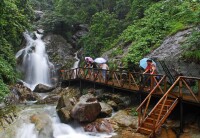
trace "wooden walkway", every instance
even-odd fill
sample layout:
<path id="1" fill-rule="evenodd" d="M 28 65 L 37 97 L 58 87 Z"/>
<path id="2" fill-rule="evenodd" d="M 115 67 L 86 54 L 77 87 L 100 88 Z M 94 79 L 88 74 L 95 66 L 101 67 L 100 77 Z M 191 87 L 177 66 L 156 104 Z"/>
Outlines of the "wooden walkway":
<path id="1" fill-rule="evenodd" d="M 138 115 L 138 125 L 137 132 L 145 134 L 150 137 L 154 136 L 164 122 L 179 102 L 181 106 L 183 101 L 191 103 L 200 106 L 200 78 L 183 76 L 178 77 L 173 84 L 169 84 L 169 78 L 165 75 L 159 75 L 141 74 L 136 72 L 120 71 L 114 71 L 106 70 L 106 76 L 101 75 L 103 74 L 101 69 L 96 69 L 96 70 L 89 68 L 75 68 L 77 69 L 65 70 L 61 70 L 61 76 L 62 80 L 72 81 L 73 80 L 80 80 L 93 82 L 95 84 L 102 84 L 115 88 L 128 90 L 134 92 L 145 92 L 148 94 L 146 97 L 137 109 Z M 159 101 L 154 105 L 153 109 L 149 106 L 152 100 L 151 97 L 156 95 L 160 97 Z M 181 107 L 180 116 L 181 127 L 182 129 L 183 115 L 182 109 Z"/>
<path id="2" fill-rule="evenodd" d="M 97 69 L 95 70 L 88 68 L 75 68 L 77 69 L 65 70 L 61 70 L 61 79 L 64 80 L 70 81 L 75 80 L 83 80 L 88 81 L 99 84 L 103 84 L 109 86 L 127 90 L 135 92 L 143 91 L 144 92 L 148 92 L 154 95 L 164 95 L 171 86 L 173 86 L 174 87 L 170 89 L 170 96 L 175 97 L 180 97 L 185 101 L 196 103 L 200 105 L 200 78 L 193 77 L 181 76 L 173 83 L 175 84 L 169 84 L 168 82 L 168 78 L 164 75 L 157 74 L 159 75 L 141 74 L 136 72 L 120 71 L 111 71 L 107 70 L 107 74 L 105 79 L 103 78 L 101 69 Z"/>

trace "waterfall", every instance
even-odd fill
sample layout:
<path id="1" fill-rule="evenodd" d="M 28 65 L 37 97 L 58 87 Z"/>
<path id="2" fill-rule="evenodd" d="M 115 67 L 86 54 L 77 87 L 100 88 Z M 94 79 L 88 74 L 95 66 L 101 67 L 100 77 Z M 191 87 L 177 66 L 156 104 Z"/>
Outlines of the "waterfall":
<path id="1" fill-rule="evenodd" d="M 50 77 L 51 78 L 55 74 L 51 74 L 54 72 L 54 65 L 49 61 L 47 53 L 46 54 L 45 44 L 41 38 L 42 38 L 42 35 L 35 32 L 36 40 L 34 40 L 28 32 L 26 32 L 23 34 L 26 40 L 26 47 L 17 52 L 16 57 L 19 60 L 21 60 L 21 64 L 19 65 L 19 69 L 22 73 L 24 76 L 23 80 L 25 85 L 31 89 L 32 90 L 34 89 L 37 84 L 43 84 L 49 86 L 51 86 L 52 85 Z"/>

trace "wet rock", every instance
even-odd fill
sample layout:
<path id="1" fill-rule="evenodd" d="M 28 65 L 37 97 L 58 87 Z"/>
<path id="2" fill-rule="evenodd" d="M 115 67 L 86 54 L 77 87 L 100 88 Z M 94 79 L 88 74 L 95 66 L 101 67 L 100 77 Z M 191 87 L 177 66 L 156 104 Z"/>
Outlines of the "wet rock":
<path id="1" fill-rule="evenodd" d="M 6 103 L 12 103 L 10 104 L 20 103 L 24 103 L 26 101 L 35 101 L 40 99 L 40 96 L 37 94 L 32 92 L 29 88 L 25 86 L 20 84 L 17 84 L 11 88 L 11 92 L 5 99 Z"/>
<path id="2" fill-rule="evenodd" d="M 104 119 L 98 119 L 96 120 L 95 121 L 95 122 L 90 123 L 84 126 L 84 130 L 88 132 L 100 132 L 109 133 L 113 132 L 113 130 L 112 126 L 109 121 L 110 120 Z"/>
<path id="3" fill-rule="evenodd" d="M 47 115 L 49 114 L 43 113 L 44 114 L 40 113 L 42 114 L 32 115 L 30 118 L 31 122 L 34 123 L 37 130 L 39 132 L 38 137 L 39 138 L 53 138 L 53 131 L 52 122 L 49 116 Z"/>
<path id="4" fill-rule="evenodd" d="M 86 94 L 88 95 L 84 95 L 80 97 L 79 101 L 73 108 L 71 114 L 72 118 L 73 118 L 78 121 L 81 122 L 91 122 L 95 120 L 101 111 L 101 108 L 100 104 L 94 96 L 90 94 Z"/>
<path id="5" fill-rule="evenodd" d="M 59 117 L 61 121 L 61 122 L 65 123 L 69 123 L 72 119 L 70 115 L 70 113 L 71 109 L 70 111 L 68 107 L 64 107 L 60 109 L 57 111 Z"/>
<path id="6" fill-rule="evenodd" d="M 103 102 L 100 102 L 101 108 L 102 108 L 99 116 L 102 117 L 110 117 L 112 114 L 113 109 L 110 105 Z"/>
<path id="7" fill-rule="evenodd" d="M 56 94 L 52 94 L 50 95 L 49 95 L 43 99 L 38 100 L 37 103 L 38 104 L 53 104 L 57 102 L 60 98 L 61 96 Z"/>
<path id="8" fill-rule="evenodd" d="M 70 69 L 72 67 L 75 60 L 74 57 L 74 52 L 75 52 L 71 44 L 60 35 L 52 34 L 51 35 L 50 33 L 43 37 L 45 38 L 43 39 L 46 44 L 46 47 L 47 53 L 49 56 L 50 61 L 55 65 L 60 65 L 58 66 L 60 67 L 55 69 L 58 70 L 61 68 Z"/>
<path id="9" fill-rule="evenodd" d="M 136 127 L 137 129 L 138 124 L 137 126 L 138 122 L 138 117 L 132 116 L 127 113 L 127 111 L 122 110 L 120 111 L 119 111 L 110 119 L 115 122 L 121 127 L 130 127 L 135 129 Z"/>
<path id="10" fill-rule="evenodd" d="M 62 91 L 62 96 L 59 98 L 58 103 L 56 108 L 57 110 L 58 115 L 61 120 L 61 122 L 66 123 L 67 123 L 72 120 L 71 115 L 71 111 L 76 103 L 77 103 L 77 99 L 76 98 L 80 93 L 79 89 L 69 88 L 64 89 L 60 90 Z"/>
<path id="11" fill-rule="evenodd" d="M 56 88 L 54 87 L 49 86 L 42 84 L 38 84 L 33 91 L 36 92 L 49 92 L 53 90 L 54 89 Z"/>
<path id="12" fill-rule="evenodd" d="M 97 97 L 99 101 L 113 101 L 109 103 L 113 105 L 115 110 L 123 109 L 127 107 L 131 104 L 131 97 L 129 96 L 124 95 L 120 94 L 106 93 L 101 94 L 103 95 L 98 95 Z M 116 106 L 117 104 L 117 108 Z"/>
<path id="13" fill-rule="evenodd" d="M 108 101 L 107 104 L 111 106 L 114 110 L 118 110 L 116 109 L 118 108 L 116 103 L 113 101 Z"/>

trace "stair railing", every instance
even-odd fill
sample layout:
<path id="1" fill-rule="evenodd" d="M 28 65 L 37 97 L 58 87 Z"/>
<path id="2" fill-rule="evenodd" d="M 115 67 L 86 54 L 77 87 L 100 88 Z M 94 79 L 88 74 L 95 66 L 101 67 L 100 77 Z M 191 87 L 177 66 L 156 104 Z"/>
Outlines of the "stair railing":
<path id="1" fill-rule="evenodd" d="M 162 121 L 166 119 L 166 117 L 165 116 L 161 117 L 162 111 L 163 113 L 164 105 L 165 105 L 167 100 L 169 96 L 170 95 L 172 97 L 174 97 L 174 95 L 172 95 L 169 94 L 173 91 L 174 87 L 176 87 L 179 82 L 181 79 L 181 77 L 178 77 L 178 78 L 174 83 L 163 96 L 157 103 L 154 107 L 146 117 L 144 120 L 146 119 L 151 115 L 155 114 L 154 112 L 158 107 L 161 103 L 162 105 L 162 106 L 158 115 L 157 118 L 154 116 L 155 124 L 155 129 L 153 131 L 154 134 L 159 128 L 162 124 Z M 172 108 L 176 107 L 175 106 L 178 101 L 178 96 L 175 96 L 176 99 L 174 101 L 171 106 L 167 109 L 167 114 Z"/>
<path id="2" fill-rule="evenodd" d="M 153 88 L 148 95 L 139 106 L 136 110 L 138 113 L 138 126 L 140 126 L 143 122 L 145 118 L 146 118 L 148 114 L 147 115 L 147 110 L 148 110 L 152 94 L 156 92 L 156 91 L 160 86 L 162 82 L 165 82 L 166 84 L 166 77 L 165 75 L 159 80 L 160 81 L 156 83 L 155 87 L 153 87 Z M 143 110 L 143 106 L 144 108 L 144 113 Z M 153 75 L 152 77 L 154 77 Z"/>

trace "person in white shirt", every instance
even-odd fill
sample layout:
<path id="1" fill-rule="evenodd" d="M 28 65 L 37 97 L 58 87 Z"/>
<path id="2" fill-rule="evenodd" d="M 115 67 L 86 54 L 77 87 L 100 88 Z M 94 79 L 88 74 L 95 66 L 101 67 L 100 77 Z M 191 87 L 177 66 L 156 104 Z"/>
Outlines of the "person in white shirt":
<path id="1" fill-rule="evenodd" d="M 105 63 L 101 64 L 100 66 L 102 70 L 102 75 L 105 82 L 106 79 L 107 70 L 109 70 L 109 68 L 107 64 Z"/>

